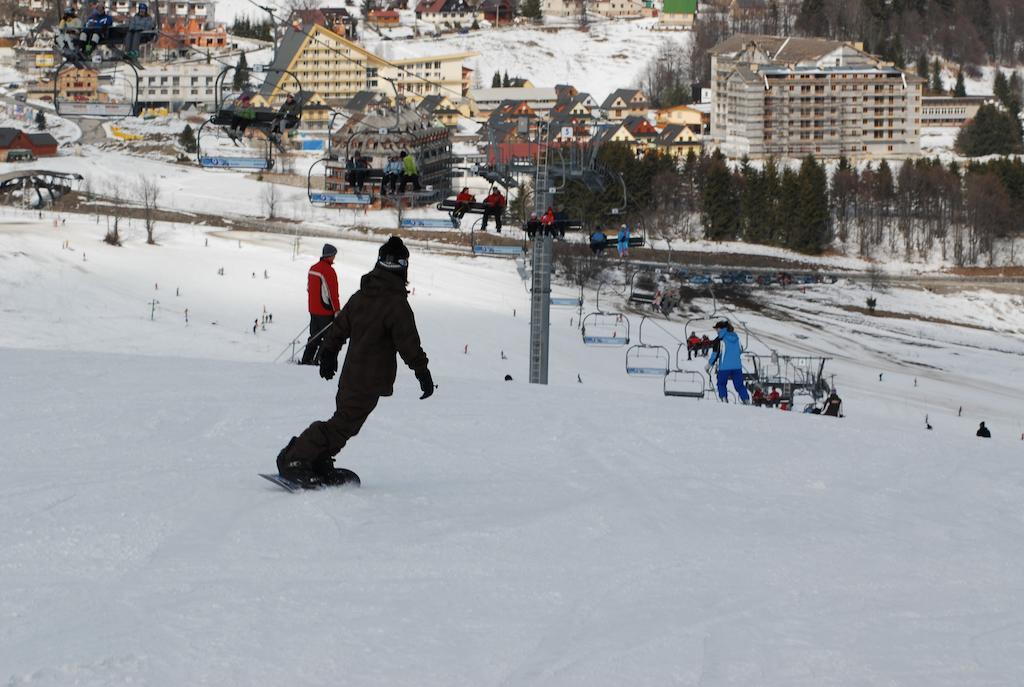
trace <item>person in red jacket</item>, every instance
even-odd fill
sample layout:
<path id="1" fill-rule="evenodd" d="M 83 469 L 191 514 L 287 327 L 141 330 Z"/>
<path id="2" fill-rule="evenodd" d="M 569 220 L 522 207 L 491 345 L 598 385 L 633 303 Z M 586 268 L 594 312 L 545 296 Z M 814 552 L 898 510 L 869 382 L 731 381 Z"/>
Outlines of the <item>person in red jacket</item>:
<path id="1" fill-rule="evenodd" d="M 755 407 L 759 406 L 766 405 L 766 398 L 762 388 L 758 386 L 759 387 L 755 387 L 752 396 L 752 402 Z"/>
<path id="2" fill-rule="evenodd" d="M 781 394 L 777 388 L 773 387 L 768 397 L 767 406 L 772 407 L 779 407 L 781 403 Z"/>
<path id="3" fill-rule="evenodd" d="M 541 217 L 542 235 L 553 235 L 554 232 L 555 216 L 553 208 L 549 206 L 543 216 Z"/>
<path id="4" fill-rule="evenodd" d="M 452 213 L 452 218 L 460 222 L 466 213 L 470 208 L 471 204 L 475 201 L 475 196 L 469 192 L 468 187 L 464 187 L 455 198 L 455 207 Z"/>
<path id="5" fill-rule="evenodd" d="M 318 354 L 322 340 L 335 315 L 341 309 L 339 296 L 338 279 L 332 264 L 338 251 L 332 244 L 324 243 L 321 259 L 311 267 L 308 273 L 308 305 L 310 317 L 309 338 L 300 361 L 302 365 L 319 365 Z"/>
<path id="6" fill-rule="evenodd" d="M 496 187 L 492 187 L 490 193 L 483 201 L 486 207 L 483 215 L 482 224 L 482 231 L 486 231 L 489 217 L 494 217 L 497 232 L 501 234 L 502 226 L 502 217 L 506 204 L 506 198 Z"/>
<path id="7" fill-rule="evenodd" d="M 687 347 L 687 360 L 691 360 L 695 356 L 699 356 L 701 345 L 701 339 L 696 334 L 692 332 L 686 341 Z"/>

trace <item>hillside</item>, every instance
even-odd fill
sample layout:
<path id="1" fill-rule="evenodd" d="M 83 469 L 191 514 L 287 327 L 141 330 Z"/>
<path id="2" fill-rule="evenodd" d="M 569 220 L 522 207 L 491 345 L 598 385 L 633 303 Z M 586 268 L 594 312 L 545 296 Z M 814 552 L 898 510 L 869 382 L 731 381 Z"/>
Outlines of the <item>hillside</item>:
<path id="1" fill-rule="evenodd" d="M 553 316 L 551 386 L 526 385 L 527 294 L 511 263 L 415 250 L 411 261 L 412 301 L 439 390 L 422 403 L 407 370 L 342 458 L 365 480 L 363 489 L 290 495 L 257 478 L 290 435 L 331 411 L 335 386 L 308 369 L 272 362 L 304 324 L 304 274 L 322 240 L 306 239 L 292 261 L 292 237 L 164 227 L 154 248 L 134 228 L 120 249 L 103 245 L 93 219 L 71 217 L 65 226 L 9 212 L 0 225 L 0 432 L 4 441 L 0 549 L 6 591 L 0 600 L 0 678 L 9 685 L 314 685 L 339 682 L 362 685 L 622 685 L 1012 684 L 1023 679 L 1020 594 L 1023 480 L 1019 379 L 1024 378 L 1020 296 L 980 292 L 973 299 L 895 288 L 878 297 L 891 318 L 867 317 L 850 308 L 863 294 L 851 283 L 772 293 L 755 308 L 733 313 L 749 326 L 751 349 L 827 354 L 848 415 L 843 420 L 662 396 L 660 380 L 627 378 L 621 349 L 587 349 L 565 310 Z M 372 265 L 376 244 L 338 240 L 343 294 Z M 678 316 L 652 338 L 668 346 L 684 329 Z M 251 332 L 264 306 L 275 315 L 273 325 Z M 972 435 L 981 418 L 994 429 L 986 443 Z"/>

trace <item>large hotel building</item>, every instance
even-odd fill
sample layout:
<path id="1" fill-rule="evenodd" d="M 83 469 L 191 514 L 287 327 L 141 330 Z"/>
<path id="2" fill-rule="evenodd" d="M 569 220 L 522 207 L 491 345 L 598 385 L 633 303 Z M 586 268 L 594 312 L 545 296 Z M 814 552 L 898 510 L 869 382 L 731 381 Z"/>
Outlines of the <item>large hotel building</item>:
<path id="1" fill-rule="evenodd" d="M 862 50 L 858 44 L 811 38 L 790 38 L 736 34 L 712 49 L 712 108 L 710 145 L 731 158 L 801 157 L 811 154 L 821 158 L 836 158 L 843 155 L 852 159 L 905 158 L 919 155 L 924 80 Z"/>

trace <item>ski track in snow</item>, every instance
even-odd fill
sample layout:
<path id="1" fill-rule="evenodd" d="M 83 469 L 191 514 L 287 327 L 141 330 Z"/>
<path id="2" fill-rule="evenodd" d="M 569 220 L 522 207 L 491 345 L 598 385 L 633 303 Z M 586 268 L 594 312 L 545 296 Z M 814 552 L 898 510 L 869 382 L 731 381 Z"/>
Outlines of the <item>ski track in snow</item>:
<path id="1" fill-rule="evenodd" d="M 528 298 L 512 262 L 412 251 L 411 298 L 439 390 L 423 403 L 408 369 L 340 459 L 363 476 L 363 489 L 289 494 L 258 478 L 290 436 L 331 411 L 335 388 L 310 369 L 270 363 L 304 325 L 305 274 L 323 240 L 303 239 L 299 259 L 292 261 L 290 237 L 160 226 L 156 248 L 134 224 L 120 249 L 101 244 L 104 224 L 73 216 L 58 230 L 45 218 L 5 209 L 0 217 L 0 459 L 5 479 L 0 488 L 0 683 L 12 685 L 321 685 L 737 685 L 1003 685 L 1024 681 L 1024 612 L 1019 593 L 1023 546 L 1022 403 L 1012 380 L 1024 379 L 1023 324 L 1010 296 L 964 298 L 891 288 L 883 307 L 968 322 L 991 330 L 861 316 L 835 306 L 863 303 L 863 287 L 844 283 L 771 293 L 771 304 L 793 319 L 743 312 L 753 350 L 829 354 L 847 416 L 842 420 L 661 396 L 661 380 L 626 378 L 622 349 L 589 349 L 580 344 L 575 311 L 552 310 L 550 386 L 527 385 Z M 374 262 L 376 244 L 336 239 L 341 290 L 347 296 Z M 993 428 L 994 438 L 983 443 L 972 435 L 981 418 Z M 250 331 L 265 305 L 275 318 L 267 330 Z M 651 341 L 676 348 L 667 333 L 647 328 Z M 661 323 L 681 340 L 684 322 Z"/>

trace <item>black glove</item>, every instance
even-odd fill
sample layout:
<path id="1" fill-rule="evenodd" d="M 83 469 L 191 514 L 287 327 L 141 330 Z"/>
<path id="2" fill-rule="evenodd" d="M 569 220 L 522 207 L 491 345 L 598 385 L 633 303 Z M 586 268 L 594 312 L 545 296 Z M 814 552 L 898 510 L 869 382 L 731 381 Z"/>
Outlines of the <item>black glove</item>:
<path id="1" fill-rule="evenodd" d="M 321 377 L 326 380 L 331 380 L 336 374 L 338 366 L 338 360 L 336 356 L 325 355 L 321 357 L 319 372 Z"/>
<path id="2" fill-rule="evenodd" d="M 429 369 L 425 369 L 415 375 L 420 384 L 422 394 L 420 400 L 430 397 L 434 392 L 435 387 Z"/>

